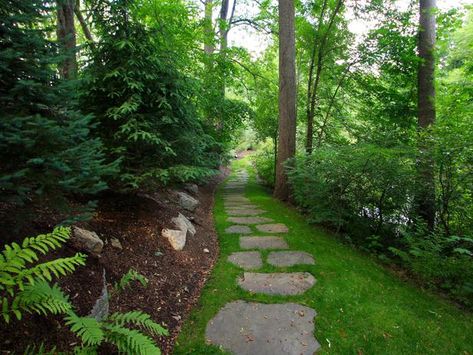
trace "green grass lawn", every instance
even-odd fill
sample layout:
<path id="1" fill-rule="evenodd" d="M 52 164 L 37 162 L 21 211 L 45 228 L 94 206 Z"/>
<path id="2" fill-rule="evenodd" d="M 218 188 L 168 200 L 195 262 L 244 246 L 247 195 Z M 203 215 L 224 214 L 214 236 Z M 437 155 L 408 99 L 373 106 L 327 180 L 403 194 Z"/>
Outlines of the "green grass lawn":
<path id="1" fill-rule="evenodd" d="M 299 250 L 309 252 L 315 257 L 316 265 L 307 265 L 283 269 L 265 266 L 263 271 L 308 271 L 316 277 L 317 284 L 303 295 L 286 297 L 278 297 L 252 294 L 239 288 L 236 283 L 237 277 L 244 271 L 226 261 L 228 255 L 239 250 L 238 235 L 226 235 L 224 231 L 231 223 L 226 222 L 221 189 L 217 192 L 214 216 L 220 244 L 221 254 L 210 279 L 205 286 L 199 303 L 185 323 L 175 348 L 175 354 L 219 354 L 223 352 L 216 347 L 207 345 L 204 336 L 207 322 L 227 303 L 238 299 L 266 303 L 294 302 L 313 308 L 318 314 L 315 320 L 316 329 L 315 336 L 322 346 L 320 354 L 473 354 L 473 315 L 465 313 L 446 301 L 399 279 L 391 272 L 367 256 L 343 244 L 331 235 L 308 224 L 303 215 L 277 201 L 262 187 L 256 184 L 254 173 L 247 158 L 233 163 L 233 171 L 245 167 L 250 173 L 250 180 L 245 192 L 252 202 L 269 212 L 263 215 L 287 225 L 290 230 L 286 238 L 291 250 Z"/>

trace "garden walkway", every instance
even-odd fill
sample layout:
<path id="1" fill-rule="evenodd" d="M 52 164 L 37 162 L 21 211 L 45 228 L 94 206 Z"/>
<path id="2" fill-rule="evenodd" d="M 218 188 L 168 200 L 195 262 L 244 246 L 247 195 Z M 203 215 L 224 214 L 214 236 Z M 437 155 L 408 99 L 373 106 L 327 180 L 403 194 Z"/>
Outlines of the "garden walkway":
<path id="1" fill-rule="evenodd" d="M 225 211 L 228 216 L 227 221 L 234 224 L 225 229 L 227 236 L 239 238 L 240 251 L 232 253 L 227 261 L 243 269 L 245 273 L 236 280 L 239 287 L 256 295 L 261 294 L 272 296 L 289 296 L 302 294 L 314 286 L 316 281 L 313 275 L 307 272 L 258 272 L 266 263 L 275 267 L 288 267 L 301 264 L 314 264 L 313 256 L 305 251 L 288 250 L 288 245 L 284 237 L 289 230 L 287 226 L 272 219 L 262 216 L 265 211 L 250 203 L 249 199 L 244 196 L 244 190 L 248 180 L 248 172 L 243 168 L 224 186 L 224 199 Z M 261 303 L 237 300 L 226 304 L 208 324 L 206 330 L 207 342 L 219 346 L 235 354 L 257 354 L 261 355 L 296 354 L 312 354 L 319 349 L 320 345 L 314 337 L 314 323 L 316 312 L 311 308 L 294 303 Z M 260 251 L 269 250 L 264 257 Z"/>

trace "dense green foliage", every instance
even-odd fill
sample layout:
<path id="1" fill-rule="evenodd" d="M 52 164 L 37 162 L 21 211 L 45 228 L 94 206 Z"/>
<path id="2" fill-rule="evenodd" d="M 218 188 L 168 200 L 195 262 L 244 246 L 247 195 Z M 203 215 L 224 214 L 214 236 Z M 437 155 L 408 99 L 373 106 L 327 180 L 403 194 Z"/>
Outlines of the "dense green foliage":
<path id="1" fill-rule="evenodd" d="M 351 35 L 346 26 L 345 17 L 333 16 L 332 32 L 325 31 L 338 1 L 317 2 L 307 1 L 298 6 L 299 21 L 296 25 L 300 81 L 305 85 L 311 78 L 306 69 L 315 53 L 323 52 L 323 63 L 317 85 L 313 84 L 310 90 L 317 91 L 314 112 L 313 153 L 302 155 L 306 142 L 305 111 L 310 109 L 306 89 L 298 91 L 299 122 L 298 154 L 289 172 L 294 201 L 305 210 L 312 222 L 323 224 L 342 234 L 345 240 L 375 254 L 385 262 L 399 264 L 411 270 L 429 284 L 440 287 L 465 304 L 473 305 L 473 259 L 472 160 L 471 97 L 471 75 L 472 17 L 456 10 L 438 14 L 437 122 L 430 130 L 420 133 L 417 129 L 417 72 L 419 61 L 417 54 L 417 5 L 402 11 L 391 2 L 373 1 L 353 10 L 358 18 L 376 18 L 380 21 L 365 36 L 363 41 L 350 45 Z M 416 197 L 425 184 L 416 167 L 420 159 L 419 146 L 428 146 L 436 195 L 436 227 L 428 232 L 420 215 Z M 274 160 L 266 144 L 262 144 L 252 160 L 260 176 L 266 182 L 274 168 Z M 262 140 L 274 136 L 259 129 Z M 340 7 L 341 14 L 348 11 L 348 5 Z M 255 104 L 256 113 L 261 112 L 261 105 Z M 326 36 L 326 48 L 320 45 Z M 266 98 L 263 90 L 257 97 Z M 254 126 L 258 130 L 259 124 L 256 120 Z M 266 56 L 273 51 L 268 47 Z"/>
<path id="2" fill-rule="evenodd" d="M 0 115 L 0 199 L 18 203 L 34 200 L 49 198 L 57 201 L 72 193 L 96 193 L 106 188 L 106 184 L 102 180 L 102 176 L 113 172 L 113 166 L 107 166 L 103 164 L 104 157 L 100 140 L 90 136 L 91 116 L 80 114 L 75 103 L 76 93 L 73 89 L 76 83 L 60 81 L 55 70 L 59 58 L 56 44 L 48 39 L 50 30 L 45 14 L 51 11 L 51 5 L 38 0 L 26 1 L 2 1 L 0 12 L 0 104 L 2 108 Z"/>
<path id="3" fill-rule="evenodd" d="M 152 183 L 167 183 L 170 167 L 177 167 L 177 179 L 186 180 L 185 167 L 215 168 L 219 165 L 218 154 L 213 154 L 218 143 L 205 132 L 192 101 L 194 87 L 191 78 L 185 76 L 173 62 L 175 55 L 167 53 L 159 37 L 158 27 L 168 27 L 167 23 L 158 22 L 152 26 L 147 26 L 138 16 L 137 3 L 130 1 L 120 1 L 110 4 L 100 2 L 92 7 L 94 19 L 100 39 L 91 50 L 91 56 L 84 70 L 85 80 L 81 95 L 82 106 L 94 114 L 97 125 L 94 133 L 101 137 L 107 149 L 109 160 L 121 159 L 121 170 L 118 178 L 126 185 L 138 187 Z M 200 173 L 196 168 L 195 178 L 205 177 L 205 171 Z M 183 170 L 182 176 L 178 171 Z"/>
<path id="4" fill-rule="evenodd" d="M 253 111 L 241 100 L 221 95 L 222 82 L 231 84 L 231 80 L 223 78 L 235 69 L 231 62 L 233 54 L 205 56 L 198 48 L 202 40 L 202 25 L 197 18 L 197 9 L 188 1 L 122 0 L 113 2 L 99 1 L 78 2 L 84 7 L 83 15 L 93 40 L 86 40 L 77 25 L 78 40 L 83 43 L 72 51 L 63 51 L 60 40 L 55 40 L 56 3 L 38 0 L 31 1 L 7 0 L 2 3 L 1 13 L 0 74 L 1 78 L 0 99 L 2 106 L 0 128 L 0 183 L 1 199 L 15 204 L 38 202 L 63 209 L 67 200 L 82 195 L 94 195 L 110 186 L 115 189 L 133 189 L 204 180 L 213 174 L 226 157 L 240 131 L 243 120 L 249 118 Z M 78 55 L 79 67 L 77 80 L 59 79 L 58 67 L 67 56 Z"/>

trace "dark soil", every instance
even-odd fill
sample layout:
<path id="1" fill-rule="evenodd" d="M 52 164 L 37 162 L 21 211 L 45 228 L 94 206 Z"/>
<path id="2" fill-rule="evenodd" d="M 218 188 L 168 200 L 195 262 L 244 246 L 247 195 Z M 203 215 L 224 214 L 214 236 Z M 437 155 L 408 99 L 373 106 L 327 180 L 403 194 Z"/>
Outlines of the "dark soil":
<path id="1" fill-rule="evenodd" d="M 222 174 L 207 185 L 199 187 L 199 193 L 196 197 L 200 202 L 196 211 L 192 213 L 182 210 L 175 202 L 172 191 L 160 191 L 152 195 L 132 195 L 108 194 L 101 198 L 94 218 L 86 223 L 80 223 L 81 227 L 95 231 L 106 244 L 100 256 L 88 255 L 86 267 L 80 267 L 75 273 L 60 280 L 59 284 L 70 297 L 79 315 L 89 314 L 102 289 L 102 274 L 104 269 L 109 287 L 131 268 L 144 275 L 150 281 L 146 288 L 134 282 L 131 287 L 115 295 L 110 302 L 110 312 L 140 310 L 150 314 L 153 319 L 167 328 L 171 335 L 156 339 L 164 354 L 170 354 L 182 323 L 196 302 L 218 255 L 218 247 L 212 212 L 214 200 L 214 190 L 224 175 Z M 44 317 L 36 315 L 28 315 L 23 321 L 14 321 L 8 326 L 0 321 L 0 352 L 5 354 L 14 353 L 23 353 L 28 345 L 44 343 L 49 350 L 55 346 L 58 351 L 67 351 L 79 344 L 78 340 L 65 326 L 61 317 Z M 172 228 L 171 218 L 176 217 L 179 211 L 192 220 L 197 230 L 196 236 L 188 236 L 185 248 L 181 251 L 174 251 L 165 238 L 161 237 L 161 229 Z M 59 217 L 45 211 L 37 211 L 35 222 L 21 228 L 14 233 L 19 239 L 50 231 L 57 222 Z M 7 235 L 9 220 L 5 206 L 0 206 L 0 227 L 1 244 L 12 239 L 11 234 Z M 48 255 L 48 259 L 52 258 L 70 256 L 78 251 L 66 245 L 64 248 Z M 114 248 L 110 242 L 111 237 L 121 241 L 122 250 Z M 106 348 L 101 353 L 110 354 L 112 349 Z"/>

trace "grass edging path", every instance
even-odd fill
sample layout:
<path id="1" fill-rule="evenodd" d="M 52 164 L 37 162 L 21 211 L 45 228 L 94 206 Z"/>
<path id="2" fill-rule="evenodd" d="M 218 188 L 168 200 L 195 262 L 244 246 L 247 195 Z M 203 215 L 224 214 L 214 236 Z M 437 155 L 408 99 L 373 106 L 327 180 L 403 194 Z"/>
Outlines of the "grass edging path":
<path id="1" fill-rule="evenodd" d="M 239 249 L 239 235 L 225 234 L 225 228 L 231 225 L 224 210 L 221 187 L 217 192 L 214 210 L 214 217 L 220 245 L 220 255 L 211 276 L 203 290 L 199 302 L 185 323 L 176 343 L 174 354 L 221 354 L 225 352 L 217 347 L 205 344 L 205 331 L 207 324 L 226 303 L 237 300 L 271 303 L 293 302 L 313 308 L 318 314 L 315 320 L 315 336 L 322 346 L 318 354 L 453 354 L 473 355 L 473 315 L 464 312 L 438 296 L 422 290 L 399 279 L 391 272 L 368 257 L 342 243 L 328 233 L 308 224 L 304 216 L 275 199 L 262 187 L 256 183 L 255 174 L 247 158 L 232 162 L 232 174 L 241 169 L 247 169 L 251 176 L 244 192 L 252 203 L 269 212 L 262 215 L 287 225 L 290 231 L 285 237 L 291 250 L 305 251 L 313 255 L 316 261 L 315 265 L 303 265 L 287 268 L 270 267 L 267 263 L 259 272 L 308 271 L 318 280 L 314 287 L 302 295 L 285 297 L 254 294 L 245 291 L 237 285 L 237 279 L 244 271 L 228 262 L 226 257 Z M 269 253 L 262 251 L 264 261 Z"/>

